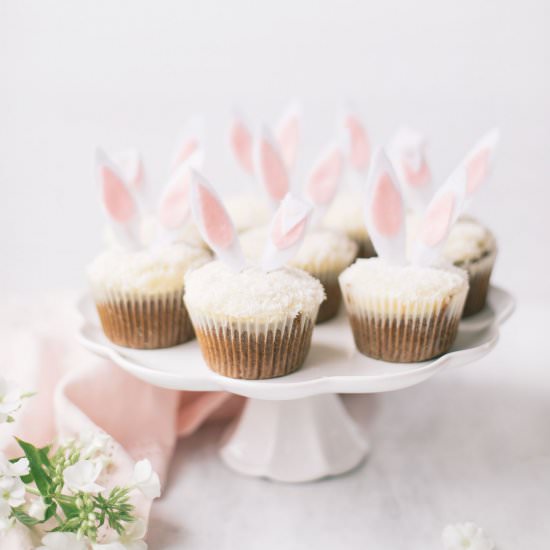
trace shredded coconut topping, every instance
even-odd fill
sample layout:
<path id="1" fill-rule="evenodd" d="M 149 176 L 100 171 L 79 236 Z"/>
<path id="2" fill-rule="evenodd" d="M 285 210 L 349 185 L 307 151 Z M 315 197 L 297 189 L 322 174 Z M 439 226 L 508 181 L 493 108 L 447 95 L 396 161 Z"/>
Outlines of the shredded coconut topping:
<path id="1" fill-rule="evenodd" d="M 214 261 L 187 273 L 185 277 L 185 302 L 191 314 L 196 314 L 242 321 L 249 320 L 268 322 L 295 316 L 304 312 L 308 313 L 316 309 L 325 297 L 323 288 L 319 281 L 300 270 L 286 267 L 267 273 L 254 266 L 249 266 L 240 272 L 235 272 L 219 261 Z"/>
<path id="2" fill-rule="evenodd" d="M 320 228 L 307 232 L 297 254 L 289 261 L 288 265 L 310 272 L 316 272 L 330 269 L 340 271 L 349 265 L 357 255 L 358 247 L 356 243 L 345 235 L 335 230 Z M 252 261 L 260 260 L 268 238 L 268 227 L 264 226 L 244 232 L 240 239 L 242 249 L 246 258 Z"/>
<path id="3" fill-rule="evenodd" d="M 342 273 L 339 278 L 342 288 L 350 288 L 358 299 L 369 299 L 374 298 L 391 300 L 410 301 L 439 300 L 462 291 L 468 286 L 466 273 L 456 268 L 422 267 L 412 265 L 402 266 L 391 264 L 380 258 L 371 258 L 369 259 L 360 259 Z"/>
<path id="4" fill-rule="evenodd" d="M 249 194 L 244 194 L 231 197 L 224 202 L 227 210 L 238 232 L 244 231 L 248 229 L 266 224 L 269 220 L 271 216 L 270 210 L 266 200 L 259 195 Z"/>
<path id="5" fill-rule="evenodd" d="M 443 251 L 443 255 L 450 261 L 454 263 L 461 263 L 474 261 L 495 250 L 495 241 L 493 236 L 489 230 L 479 223 L 470 219 L 464 219 L 457 222 L 451 230 Z"/>
<path id="6" fill-rule="evenodd" d="M 175 291 L 183 288 L 183 276 L 188 269 L 203 264 L 211 259 L 211 254 L 203 249 L 192 247 L 183 243 L 178 243 L 156 248 L 135 251 L 113 248 L 99 255 L 88 268 L 88 277 L 95 291 L 139 292 L 147 294 L 154 294 Z"/>

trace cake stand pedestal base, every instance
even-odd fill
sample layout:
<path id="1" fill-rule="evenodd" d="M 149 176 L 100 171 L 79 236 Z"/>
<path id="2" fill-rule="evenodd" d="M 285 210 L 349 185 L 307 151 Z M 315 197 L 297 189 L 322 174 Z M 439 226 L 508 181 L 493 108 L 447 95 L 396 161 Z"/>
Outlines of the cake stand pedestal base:
<path id="1" fill-rule="evenodd" d="M 305 398 L 281 401 L 249 399 L 241 416 L 225 435 L 225 442 L 221 450 L 222 459 L 231 468 L 240 473 L 285 482 L 305 482 L 345 473 L 356 467 L 366 456 L 369 450 L 368 442 L 346 410 L 339 396 L 334 394 L 323 394 Z"/>

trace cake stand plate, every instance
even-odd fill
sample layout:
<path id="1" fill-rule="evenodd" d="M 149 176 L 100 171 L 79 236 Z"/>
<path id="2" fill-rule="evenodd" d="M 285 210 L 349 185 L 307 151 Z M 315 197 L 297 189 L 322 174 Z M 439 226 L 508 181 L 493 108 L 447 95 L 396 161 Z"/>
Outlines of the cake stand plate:
<path id="1" fill-rule="evenodd" d="M 105 338 L 90 296 L 82 297 L 77 307 L 83 318 L 79 334 L 80 341 L 88 349 L 112 361 L 133 375 L 153 385 L 171 389 L 194 391 L 225 391 L 250 398 L 240 418 L 228 431 L 221 452 L 222 458 L 232 468 L 242 473 L 288 482 L 307 481 L 346 472 L 359 464 L 368 453 L 368 443 L 336 394 L 345 393 L 374 393 L 398 390 L 423 382 L 445 368 L 456 367 L 478 360 L 489 352 L 498 340 L 500 324 L 509 317 L 514 308 L 514 300 L 508 292 L 500 288 L 491 287 L 487 307 L 482 312 L 461 322 L 458 336 L 451 350 L 437 359 L 421 363 L 407 364 L 386 363 L 365 357 L 356 351 L 348 321 L 343 311 L 336 319 L 315 327 L 311 349 L 305 364 L 299 371 L 284 377 L 260 381 L 231 379 L 212 372 L 204 362 L 196 340 L 175 347 L 158 350 L 134 350 L 114 345 Z"/>

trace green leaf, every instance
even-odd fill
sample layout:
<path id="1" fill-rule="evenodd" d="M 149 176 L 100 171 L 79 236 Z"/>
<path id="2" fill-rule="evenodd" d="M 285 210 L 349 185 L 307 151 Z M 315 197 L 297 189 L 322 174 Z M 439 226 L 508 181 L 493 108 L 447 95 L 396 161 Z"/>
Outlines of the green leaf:
<path id="1" fill-rule="evenodd" d="M 46 521 L 50 519 L 50 518 L 54 516 L 57 510 L 57 506 L 55 502 L 52 502 L 47 508 L 45 513 L 45 517 L 44 521 Z"/>
<path id="2" fill-rule="evenodd" d="M 30 527 L 42 522 L 30 516 L 24 512 L 22 506 L 16 507 L 12 508 L 13 514 L 17 520 L 25 526 Z"/>
<path id="3" fill-rule="evenodd" d="M 16 438 L 19 445 L 25 453 L 25 455 L 29 462 L 30 472 L 35 483 L 38 489 L 43 496 L 48 496 L 50 492 L 52 481 L 45 468 L 45 466 L 49 466 L 49 461 L 42 451 L 42 450 L 29 443 Z"/>
<path id="4" fill-rule="evenodd" d="M 79 511 L 75 503 L 75 498 L 69 496 L 61 495 L 56 496 L 56 500 L 59 505 L 62 509 L 66 517 L 69 518 L 76 516 L 79 516 Z"/>

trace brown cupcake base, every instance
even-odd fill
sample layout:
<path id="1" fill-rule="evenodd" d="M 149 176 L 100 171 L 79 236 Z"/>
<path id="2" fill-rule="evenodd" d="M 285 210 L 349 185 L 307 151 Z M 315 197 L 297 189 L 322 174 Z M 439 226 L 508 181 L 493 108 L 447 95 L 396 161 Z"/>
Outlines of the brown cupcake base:
<path id="1" fill-rule="evenodd" d="M 221 375 L 241 379 L 265 379 L 283 376 L 291 373 L 302 367 L 310 347 L 314 323 L 311 318 L 299 314 L 294 320 L 281 328 L 252 331 L 243 330 L 237 326 L 216 327 L 196 326 L 196 333 L 204 359 L 210 368 Z"/>
<path id="2" fill-rule="evenodd" d="M 468 272 L 470 288 L 466 300 L 464 308 L 463 317 L 467 317 L 480 312 L 485 307 L 490 283 L 491 276 L 496 257 L 496 251 L 485 256 L 479 260 L 467 266 L 460 266 Z"/>
<path id="3" fill-rule="evenodd" d="M 444 307 L 439 313 L 427 318 L 384 318 L 373 316 L 366 317 L 350 314 L 350 321 L 357 349 L 363 354 L 373 358 L 391 362 L 407 363 L 425 361 L 443 354 L 452 346 L 457 334 L 460 319 L 460 315 L 448 315 Z"/>
<path id="4" fill-rule="evenodd" d="M 331 319 L 337 315 L 340 305 L 342 296 L 338 281 L 337 279 L 331 280 L 319 278 L 319 280 L 323 285 L 326 295 L 326 299 L 321 303 L 316 321 L 316 323 L 322 323 Z"/>
<path id="5" fill-rule="evenodd" d="M 186 342 L 194 337 L 194 331 L 188 314 L 183 302 L 181 293 L 177 292 L 168 296 L 144 298 L 140 300 L 133 297 L 112 299 L 104 301 L 97 301 L 96 306 L 104 333 L 111 342 L 121 346 L 138 349 L 154 349 L 170 347 Z"/>

